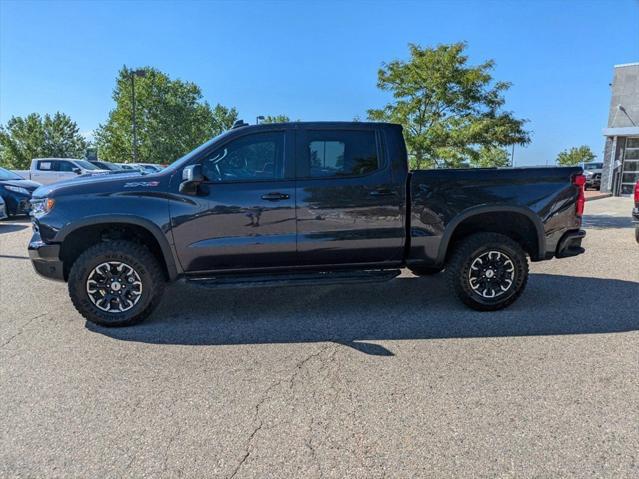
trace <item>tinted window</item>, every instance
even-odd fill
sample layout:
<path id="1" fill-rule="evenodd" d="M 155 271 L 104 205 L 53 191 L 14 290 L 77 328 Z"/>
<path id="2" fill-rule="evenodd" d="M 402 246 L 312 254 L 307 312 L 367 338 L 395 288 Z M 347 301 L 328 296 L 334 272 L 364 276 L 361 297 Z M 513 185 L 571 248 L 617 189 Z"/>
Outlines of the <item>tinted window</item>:
<path id="1" fill-rule="evenodd" d="M 0 168 L 0 180 L 20 180 L 25 179 L 20 176 L 10 171 L 3 168 Z"/>
<path id="2" fill-rule="evenodd" d="M 251 135 L 231 142 L 211 154 L 203 163 L 203 174 L 210 181 L 214 182 L 237 181 L 256 181 L 268 179 L 279 179 L 284 178 L 284 133 L 277 132 Z"/>
<path id="3" fill-rule="evenodd" d="M 298 176 L 303 177 L 323 177 L 354 176 L 363 175 L 377 170 L 379 166 L 376 143 L 375 131 L 306 131 L 302 154 L 305 159 Z"/>

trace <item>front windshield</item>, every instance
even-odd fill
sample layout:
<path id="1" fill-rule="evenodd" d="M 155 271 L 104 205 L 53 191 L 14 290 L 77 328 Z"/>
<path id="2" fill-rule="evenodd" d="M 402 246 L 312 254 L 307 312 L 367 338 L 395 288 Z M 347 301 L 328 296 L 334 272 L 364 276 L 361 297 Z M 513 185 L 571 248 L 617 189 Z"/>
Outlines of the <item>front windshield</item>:
<path id="1" fill-rule="evenodd" d="M 77 165 L 86 170 L 95 170 L 99 169 L 99 168 L 87 161 L 83 160 L 74 160 Z"/>
<path id="2" fill-rule="evenodd" d="M 10 171 L 0 167 L 0 180 L 23 180 L 24 178 Z"/>

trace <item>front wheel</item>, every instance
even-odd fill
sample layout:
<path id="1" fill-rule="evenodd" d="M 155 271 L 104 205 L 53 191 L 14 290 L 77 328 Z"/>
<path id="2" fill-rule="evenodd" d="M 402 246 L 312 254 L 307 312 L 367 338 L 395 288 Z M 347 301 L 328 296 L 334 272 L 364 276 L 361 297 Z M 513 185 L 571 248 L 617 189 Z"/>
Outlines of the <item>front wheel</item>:
<path id="1" fill-rule="evenodd" d="M 461 301 L 468 306 L 479 311 L 492 311 L 504 308 L 514 302 L 522 293 L 526 285 L 528 277 L 528 264 L 526 254 L 518 243 L 505 235 L 494 233 L 478 233 L 462 240 L 455 248 L 447 268 L 449 284 Z"/>
<path id="2" fill-rule="evenodd" d="M 129 241 L 111 241 L 94 245 L 82 253 L 73 264 L 68 278 L 68 288 L 71 299 L 75 307 L 88 321 L 104 326 L 128 326 L 139 322 L 147 318 L 159 303 L 165 286 L 165 279 L 161 268 L 157 260 L 146 247 Z"/>

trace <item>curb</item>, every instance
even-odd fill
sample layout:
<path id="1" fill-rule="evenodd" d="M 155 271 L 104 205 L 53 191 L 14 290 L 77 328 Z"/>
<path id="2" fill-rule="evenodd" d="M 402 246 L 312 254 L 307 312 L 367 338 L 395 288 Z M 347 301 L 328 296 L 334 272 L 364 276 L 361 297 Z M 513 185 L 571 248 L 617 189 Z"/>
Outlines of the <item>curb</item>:
<path id="1" fill-rule="evenodd" d="M 585 198 L 585 201 L 590 201 L 597 200 L 605 198 L 612 197 L 612 193 L 605 193 L 607 194 L 603 194 L 595 196 Z"/>

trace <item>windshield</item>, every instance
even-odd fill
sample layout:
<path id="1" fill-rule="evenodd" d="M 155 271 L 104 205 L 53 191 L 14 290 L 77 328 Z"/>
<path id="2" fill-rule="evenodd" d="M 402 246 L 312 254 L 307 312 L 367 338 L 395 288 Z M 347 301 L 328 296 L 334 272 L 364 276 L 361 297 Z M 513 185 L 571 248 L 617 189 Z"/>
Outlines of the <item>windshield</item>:
<path id="1" fill-rule="evenodd" d="M 584 170 L 588 170 L 601 169 L 603 168 L 603 163 L 590 163 L 584 165 Z"/>
<path id="2" fill-rule="evenodd" d="M 83 160 L 74 160 L 75 163 L 82 168 L 88 170 L 94 170 L 99 169 L 99 168 L 87 161 Z"/>
<path id="3" fill-rule="evenodd" d="M 0 180 L 23 180 L 24 178 L 10 171 L 0 167 Z"/>

